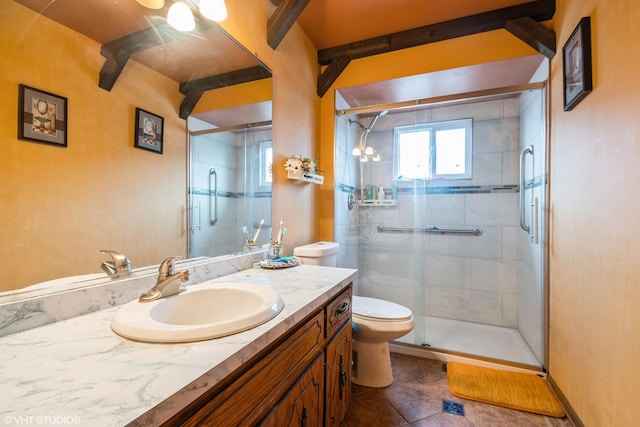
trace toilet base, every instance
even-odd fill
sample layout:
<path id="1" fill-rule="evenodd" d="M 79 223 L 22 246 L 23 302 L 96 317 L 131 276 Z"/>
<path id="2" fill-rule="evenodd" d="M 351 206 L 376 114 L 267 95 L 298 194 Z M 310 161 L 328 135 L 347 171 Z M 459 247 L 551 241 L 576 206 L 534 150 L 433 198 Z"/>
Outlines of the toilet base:
<path id="1" fill-rule="evenodd" d="M 388 342 L 378 343 L 372 343 L 362 342 L 352 339 L 353 353 L 353 359 L 354 363 L 352 375 L 352 382 L 358 385 L 367 387 L 378 388 L 386 387 L 392 384 L 393 380 Z"/>

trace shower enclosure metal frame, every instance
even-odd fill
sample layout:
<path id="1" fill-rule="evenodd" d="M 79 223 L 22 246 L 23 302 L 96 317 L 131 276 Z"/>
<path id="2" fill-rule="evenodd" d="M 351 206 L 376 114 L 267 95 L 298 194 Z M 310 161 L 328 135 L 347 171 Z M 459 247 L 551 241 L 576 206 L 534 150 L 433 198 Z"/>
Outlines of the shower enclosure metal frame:
<path id="1" fill-rule="evenodd" d="M 355 114 L 369 114 L 378 112 L 382 109 L 391 110 L 412 109 L 419 105 L 430 106 L 436 106 L 441 104 L 470 99 L 479 100 L 507 94 L 514 94 L 543 89 L 544 126 L 543 137 L 544 150 L 548 152 L 549 137 L 548 132 L 548 92 L 546 82 L 514 86 L 497 90 L 475 92 L 452 96 L 431 98 L 408 102 L 378 105 L 371 107 L 362 107 L 337 111 L 337 117 Z M 546 224 L 542 223 L 538 227 L 538 221 L 544 222 L 546 218 L 549 194 L 547 182 L 548 156 L 543 155 L 544 162 L 542 182 L 537 184 L 543 186 L 543 199 L 539 200 L 530 196 L 529 205 L 533 205 L 533 209 L 543 209 L 540 219 L 527 212 L 532 221 L 524 222 L 524 212 L 519 213 L 521 224 L 527 227 L 527 232 L 536 244 L 539 240 L 544 245 L 541 256 L 542 296 L 541 294 L 542 316 L 541 332 L 543 348 L 540 362 L 543 368 L 547 365 L 548 357 L 547 353 L 548 303 L 548 250 L 546 246 L 548 231 Z M 419 233 L 439 233 L 438 227 L 411 229 Z M 403 233 L 409 231 L 403 230 L 396 230 L 392 227 L 382 226 L 384 231 L 394 231 Z M 521 184 L 528 178 L 520 175 L 518 184 L 524 188 L 527 184 Z M 519 205 L 523 205 L 526 201 L 524 197 L 520 197 Z M 522 157 L 528 157 L 530 153 L 526 150 Z M 521 191 L 521 196 L 525 196 L 525 191 Z M 542 230 L 541 235 L 537 234 L 538 230 Z M 343 203 L 337 201 L 336 206 Z M 542 202 L 541 206 L 535 204 Z M 335 240 L 340 240 L 338 235 Z M 364 182 L 361 177 L 360 183 Z"/>

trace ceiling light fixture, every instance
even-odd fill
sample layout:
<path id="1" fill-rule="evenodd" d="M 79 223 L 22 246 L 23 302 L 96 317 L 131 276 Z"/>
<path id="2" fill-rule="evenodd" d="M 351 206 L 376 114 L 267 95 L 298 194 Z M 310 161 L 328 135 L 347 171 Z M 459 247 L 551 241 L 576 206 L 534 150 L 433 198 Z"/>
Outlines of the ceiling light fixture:
<path id="1" fill-rule="evenodd" d="M 195 27 L 195 22 L 194 17 L 189 7 L 185 3 L 178 1 L 171 5 L 168 12 L 167 16 L 167 20 L 170 25 L 174 28 L 180 31 L 192 31 Z"/>
<path id="2" fill-rule="evenodd" d="M 160 9 L 164 7 L 165 1 L 163 0 L 136 0 L 138 3 L 148 8 L 153 9 Z"/>
<path id="3" fill-rule="evenodd" d="M 224 21 L 227 17 L 227 9 L 224 0 L 200 0 L 199 10 L 203 16 L 207 18 L 217 22 Z"/>
<path id="4" fill-rule="evenodd" d="M 182 31 L 192 31 L 195 27 L 195 21 L 192 8 L 199 7 L 200 14 L 206 18 L 217 22 L 224 21 L 227 17 L 227 9 L 224 0 L 188 0 L 184 1 L 176 1 L 169 8 L 167 16 L 167 20 L 170 25 L 177 30 Z M 135 0 L 140 4 L 151 9 L 163 9 L 166 0 Z"/>

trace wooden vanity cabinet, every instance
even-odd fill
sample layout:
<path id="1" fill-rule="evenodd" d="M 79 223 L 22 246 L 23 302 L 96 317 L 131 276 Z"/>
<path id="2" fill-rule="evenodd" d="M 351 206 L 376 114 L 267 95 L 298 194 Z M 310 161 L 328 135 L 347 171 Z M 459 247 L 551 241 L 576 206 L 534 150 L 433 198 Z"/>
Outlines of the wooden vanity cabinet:
<path id="1" fill-rule="evenodd" d="M 267 427 L 296 426 L 310 427 L 339 425 L 347 411 L 351 394 L 351 285 L 343 292 L 290 332 L 256 361 L 247 363 L 250 367 L 230 378 L 228 382 L 211 391 L 204 404 L 192 403 L 191 407 L 198 408 L 186 419 L 180 420 L 174 419 L 172 425 L 191 426 L 252 426 L 259 425 Z"/>

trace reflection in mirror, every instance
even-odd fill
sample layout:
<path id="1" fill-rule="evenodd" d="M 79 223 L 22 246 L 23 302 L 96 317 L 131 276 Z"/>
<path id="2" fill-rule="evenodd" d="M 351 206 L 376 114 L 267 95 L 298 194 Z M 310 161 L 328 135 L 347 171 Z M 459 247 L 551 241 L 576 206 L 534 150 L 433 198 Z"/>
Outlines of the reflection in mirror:
<path id="1" fill-rule="evenodd" d="M 189 256 L 216 256 L 237 252 L 248 248 L 247 239 L 259 246 L 269 242 L 269 230 L 271 226 L 272 142 L 271 121 L 220 128 L 213 128 L 192 116 L 189 120 L 190 136 L 190 180 L 189 193 L 191 213 Z"/>
<path id="2" fill-rule="evenodd" d="M 7 97 L 0 127 L 8 129 L 0 144 L 0 156 L 11 159 L 0 173 L 5 186 L 0 219 L 4 232 L 0 266 L 5 273 L 0 293 L 11 293 L 14 300 L 20 290 L 37 284 L 39 294 L 52 286 L 51 292 L 60 291 L 60 286 L 81 287 L 111 280 L 100 270 L 100 264 L 108 258 L 99 252 L 104 247 L 120 251 L 131 259 L 135 274 L 157 274 L 157 266 L 164 257 L 176 255 L 188 256 L 187 246 L 185 193 L 186 189 L 187 125 L 178 115 L 184 96 L 177 87 L 191 79 L 210 84 L 211 77 L 232 75 L 237 72 L 265 66 L 218 26 L 210 24 L 194 37 L 163 37 L 150 48 L 133 53 L 118 76 L 112 91 L 107 91 L 97 85 L 106 58 L 101 54 L 103 46 L 163 21 L 166 11 L 155 16 L 132 0 L 116 4 L 100 0 L 43 2 L 38 0 L 18 0 L 3 3 L 0 12 L 4 25 L 0 31 L 5 56 L 12 59 L 0 71 L 0 88 Z M 20 141 L 15 134 L 18 84 L 25 84 L 65 96 L 69 102 L 69 147 L 63 148 Z M 162 156 L 133 148 L 133 112 L 137 106 L 163 116 L 165 144 Z M 43 40 L 52 40 L 46 54 L 24 46 L 37 46 Z M 238 123 L 256 122 L 253 117 L 242 118 L 236 113 Z M 240 251 L 236 244 L 230 244 L 228 253 Z M 266 208 L 263 215 L 266 223 L 271 209 Z M 256 143 L 268 138 L 256 135 Z M 211 91 L 204 89 L 203 100 Z"/>

